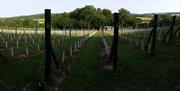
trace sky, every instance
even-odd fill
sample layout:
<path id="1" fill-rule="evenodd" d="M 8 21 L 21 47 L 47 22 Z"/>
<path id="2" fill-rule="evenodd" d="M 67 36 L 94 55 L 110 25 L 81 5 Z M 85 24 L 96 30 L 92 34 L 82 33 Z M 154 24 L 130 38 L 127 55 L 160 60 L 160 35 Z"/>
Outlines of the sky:
<path id="1" fill-rule="evenodd" d="M 53 13 L 57 13 L 68 12 L 75 10 L 74 9 L 83 7 L 86 5 L 92 5 L 96 7 L 97 8 L 104 8 L 112 10 L 112 12 L 117 12 L 120 8 L 124 8 L 128 10 L 132 13 L 136 13 L 141 14 L 146 13 L 150 13 L 169 12 L 180 12 L 180 0 L 0 0 L 0 17 L 8 17 L 24 15 L 29 15 L 43 13 L 44 11 L 44 9 L 51 9 L 52 14 Z"/>

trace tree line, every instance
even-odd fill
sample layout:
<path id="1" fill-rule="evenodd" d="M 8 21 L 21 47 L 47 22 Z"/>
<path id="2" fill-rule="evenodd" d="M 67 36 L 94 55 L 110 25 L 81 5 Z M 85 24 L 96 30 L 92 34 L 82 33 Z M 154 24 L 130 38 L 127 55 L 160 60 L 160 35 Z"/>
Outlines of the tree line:
<path id="1" fill-rule="evenodd" d="M 78 8 L 71 12 L 67 13 L 66 12 L 62 13 L 52 14 L 52 28 L 58 29 L 75 28 L 79 28 L 77 29 L 84 28 L 94 28 L 99 29 L 104 26 L 112 26 L 113 24 L 113 13 L 108 9 L 104 9 L 96 8 L 93 6 L 89 5 L 82 8 Z M 41 23 L 37 22 L 37 19 L 44 19 L 44 15 L 42 14 L 35 16 L 17 17 L 10 18 L 0 19 L 0 25 L 1 27 L 10 28 L 16 27 L 16 26 L 24 28 L 32 28 L 36 26 L 40 27 L 44 27 L 44 23 Z M 132 14 L 127 10 L 123 8 L 122 7 L 119 11 L 120 22 L 121 27 L 130 27 L 135 28 L 138 24 L 142 24 L 142 23 L 141 19 L 137 18 L 136 17 L 136 16 Z M 170 18 L 173 16 L 166 14 L 168 15 L 160 15 L 159 18 L 159 24 L 164 25 L 168 25 L 170 24 L 172 19 Z M 177 17 L 177 19 L 180 20 L 180 17 Z M 149 23 L 151 24 L 153 20 Z M 178 20 L 178 24 L 180 24 L 180 23 Z M 151 17 L 153 17 L 152 15 Z"/>
<path id="2" fill-rule="evenodd" d="M 53 24 L 51 25 L 55 28 L 59 28 L 61 29 L 68 28 L 94 28 L 99 29 L 104 26 L 112 26 L 113 24 L 113 15 L 111 11 L 112 10 L 107 9 L 103 9 L 97 8 L 97 9 L 93 6 L 86 6 L 82 8 L 78 8 L 73 11 L 69 13 L 55 14 L 52 19 Z M 123 8 L 119 10 L 120 21 L 120 25 L 123 26 L 134 26 L 139 23 L 141 23 L 141 20 L 136 18 L 136 17 L 132 15 L 129 11 Z"/>

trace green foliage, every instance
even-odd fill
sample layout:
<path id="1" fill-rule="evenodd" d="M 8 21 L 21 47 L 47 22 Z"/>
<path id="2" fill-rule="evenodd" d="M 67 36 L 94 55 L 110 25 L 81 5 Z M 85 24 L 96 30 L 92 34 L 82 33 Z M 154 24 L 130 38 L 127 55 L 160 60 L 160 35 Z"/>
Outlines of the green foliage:
<path id="1" fill-rule="evenodd" d="M 33 15 L 31 16 L 22 16 L 16 17 L 6 18 L 0 19 L 0 27 L 4 26 L 2 27 L 6 28 L 10 28 L 11 29 L 16 27 L 16 26 L 20 28 L 31 28 L 35 27 L 36 21 L 38 21 L 33 19 L 40 19 L 44 17 L 41 15 Z M 37 24 L 41 26 L 38 27 L 43 27 L 43 24 L 39 24 L 39 23 Z"/>
<path id="2" fill-rule="evenodd" d="M 71 12 L 67 13 L 66 12 L 64 13 L 52 14 L 52 27 L 56 29 L 75 28 L 79 28 L 77 29 L 84 28 L 94 28 L 99 29 L 104 26 L 112 26 L 113 24 L 113 15 L 111 11 L 112 10 L 96 8 L 94 6 L 88 5 L 82 8 L 78 8 Z M 1 18 L 0 21 L 0 27 L 2 26 L 5 28 L 15 28 L 16 26 L 25 28 L 29 27 L 30 28 L 34 28 L 37 20 L 42 20 L 44 19 L 44 15 L 42 14 L 37 14 L 39 15 L 23 16 L 8 18 Z M 120 22 L 120 26 L 125 27 L 127 27 L 125 26 L 136 28 L 134 27 L 138 24 L 142 24 L 142 23 L 141 19 L 137 18 L 133 15 L 127 10 L 123 8 L 122 7 L 119 11 Z M 172 20 L 172 16 L 169 14 L 163 14 L 165 15 L 160 15 L 158 21 L 159 25 L 167 26 L 171 24 Z M 179 25 L 180 23 L 180 16 L 177 16 L 176 20 L 176 24 Z M 38 22 L 38 27 L 44 27 L 44 20 L 42 23 Z M 154 23 L 153 22 L 153 20 L 151 20 L 150 24 Z"/>
<path id="3" fill-rule="evenodd" d="M 130 26 L 134 26 L 139 22 L 141 21 L 137 19 L 136 18 L 136 17 L 132 15 L 129 11 L 123 8 L 122 7 L 119 11 L 120 25 L 123 26 L 128 26 L 126 25 Z"/>
<path id="4" fill-rule="evenodd" d="M 98 9 L 98 11 L 95 7 L 91 6 L 86 6 L 80 9 L 79 8 L 70 13 L 70 18 L 74 19 L 76 22 L 75 26 L 73 27 L 82 28 L 100 28 L 100 25 L 101 27 L 103 21 L 103 17 L 104 17 L 102 13 L 101 15 L 101 10 Z"/>
<path id="5" fill-rule="evenodd" d="M 170 26 L 172 24 L 173 16 L 168 14 L 163 14 L 165 15 L 159 15 L 158 22 L 159 25 L 162 26 Z M 180 16 L 176 16 L 176 25 L 180 25 Z M 152 24 L 154 20 L 152 18 L 151 24 Z"/>
<path id="6" fill-rule="evenodd" d="M 97 9 L 93 6 L 87 5 L 89 6 L 86 6 L 82 8 L 78 8 L 73 11 L 69 13 L 67 13 L 57 14 L 53 16 L 53 21 L 51 22 L 53 22 L 52 26 L 55 28 L 62 28 L 60 29 L 67 28 L 95 28 L 99 29 L 102 26 L 107 26 L 112 25 L 112 14 L 110 10 L 106 9 L 101 10 L 100 8 Z"/>
<path id="7" fill-rule="evenodd" d="M 176 19 L 176 25 L 180 25 L 180 16 L 177 16 Z"/>
<path id="8" fill-rule="evenodd" d="M 35 22 L 31 19 L 27 19 L 13 18 L 8 18 L 10 19 L 6 19 L 2 21 L 2 23 L 5 29 L 6 28 L 15 28 L 16 26 L 21 27 L 27 27 L 25 28 L 30 27 L 34 27 L 34 23 L 32 22 Z"/>
<path id="9" fill-rule="evenodd" d="M 52 14 L 52 27 L 55 28 L 63 29 L 66 28 L 94 28 L 99 29 L 104 26 L 109 26 L 113 25 L 113 15 L 111 11 L 112 10 L 96 8 L 94 6 L 88 5 L 82 8 L 78 8 L 73 11 L 69 13 L 64 13 Z M 0 23 L 1 25 L 3 24 L 5 28 L 15 28 L 16 26 L 25 28 L 29 27 L 30 28 L 34 28 L 37 20 L 43 20 L 44 18 L 45 17 L 41 14 L 38 15 L 24 16 L 1 19 Z M 122 9 L 119 10 L 120 20 L 121 27 L 122 26 L 126 26 L 126 25 L 130 26 L 134 26 L 138 23 L 141 23 L 141 21 L 137 19 L 127 10 L 122 8 Z M 39 22 L 38 25 L 38 27 L 44 27 L 44 22 Z"/>
<path id="10" fill-rule="evenodd" d="M 69 16 L 69 14 L 65 13 L 61 14 L 57 14 L 52 17 L 52 22 L 53 20 L 52 24 L 53 28 L 61 28 L 61 29 L 65 28 L 69 28 L 73 26 L 74 25 L 73 22 L 73 18 L 72 20 Z"/>
<path id="11" fill-rule="evenodd" d="M 169 15 L 160 15 L 159 18 L 159 24 L 170 25 L 172 20 L 172 17 Z"/>

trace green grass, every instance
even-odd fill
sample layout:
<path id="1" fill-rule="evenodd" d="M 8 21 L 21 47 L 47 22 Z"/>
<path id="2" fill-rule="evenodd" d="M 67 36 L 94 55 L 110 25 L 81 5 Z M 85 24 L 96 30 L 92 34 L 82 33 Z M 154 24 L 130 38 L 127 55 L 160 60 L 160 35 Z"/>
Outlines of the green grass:
<path id="1" fill-rule="evenodd" d="M 2 68 L 1 66 L 0 72 L 1 72 L 0 76 L 2 80 L 1 85 L 1 86 L 3 90 L 1 91 L 18 91 L 22 90 L 22 89 L 26 84 L 31 83 L 33 83 L 30 85 L 34 85 L 38 83 L 37 82 L 41 80 L 43 71 L 42 71 L 44 59 L 43 61 L 44 57 L 42 54 L 38 54 L 33 57 L 28 59 L 22 60 L 24 59 L 19 59 L 21 60 L 6 63 Z"/>
<path id="2" fill-rule="evenodd" d="M 122 43 L 119 43 L 118 50 L 119 61 L 121 61 L 123 65 L 118 65 L 118 69 L 116 71 L 103 69 L 100 60 L 100 52 L 99 48 L 98 39 L 99 33 L 88 40 L 85 45 L 79 51 L 76 56 L 70 72 L 65 78 L 63 87 L 64 91 L 179 91 L 180 89 L 180 48 L 180 38 L 175 38 L 172 45 L 166 45 L 162 42 L 158 42 L 157 47 L 157 55 L 153 56 L 145 55 L 141 52 L 134 48 Z M 32 57 L 27 59 L 23 59 L 16 61 L 9 62 L 0 68 L 0 91 L 20 91 L 26 85 L 30 82 L 31 83 L 30 87 L 30 91 L 36 91 L 38 82 L 43 78 L 43 71 L 44 55 L 40 53 Z M 63 45 L 54 47 L 55 52 L 57 54 L 61 51 L 65 50 L 76 41 L 63 42 L 65 43 Z M 112 42 L 112 38 L 108 35 L 105 35 L 105 39 L 107 40 L 109 44 Z"/>
<path id="3" fill-rule="evenodd" d="M 179 80 L 180 74 L 180 61 L 179 63 L 180 56 L 179 58 L 180 49 L 179 47 L 180 39 L 175 40 L 175 44 L 171 46 L 167 46 L 162 43 L 159 43 L 157 47 L 158 47 L 158 52 L 156 56 L 151 56 L 145 55 L 141 52 L 137 50 L 132 47 L 130 47 L 125 44 L 119 43 L 118 53 L 120 61 L 124 64 L 123 65 L 119 65 L 117 70 L 113 71 L 103 70 L 100 65 L 100 59 L 99 57 L 100 53 L 98 48 L 98 44 L 97 37 L 93 37 L 87 42 L 86 46 L 82 49 L 77 57 L 75 62 L 72 67 L 72 69 L 68 76 L 66 77 L 64 86 L 64 90 L 67 91 L 179 91 L 180 89 L 180 78 Z M 110 36 L 106 35 L 105 37 L 107 40 L 110 44 L 112 40 Z"/>
<path id="4" fill-rule="evenodd" d="M 157 46 L 158 50 L 157 55 L 153 56 L 147 56 L 143 54 L 139 51 L 133 48 L 121 43 L 119 43 L 118 56 L 119 54 L 120 59 L 125 67 L 126 70 L 122 71 L 120 71 L 121 67 L 119 69 L 120 72 L 116 75 L 119 76 L 119 82 L 117 87 L 119 87 L 119 90 L 125 90 L 129 89 L 131 91 L 154 91 L 152 90 L 159 91 L 169 91 L 173 90 L 178 91 L 180 88 L 179 78 L 180 74 L 179 72 L 180 70 L 180 64 L 179 59 L 180 61 L 179 52 L 180 54 L 180 49 L 178 45 L 180 45 L 180 39 L 177 39 L 174 44 L 175 45 L 169 46 L 168 46 L 163 43 L 158 43 Z M 106 38 L 109 42 L 111 41 L 109 37 L 108 39 L 106 36 Z"/>
<path id="5" fill-rule="evenodd" d="M 98 69 L 99 55 L 98 46 L 97 37 L 94 37 L 87 41 L 87 44 L 85 44 L 84 48 L 82 48 L 78 54 L 76 59 L 75 60 L 75 64 L 73 64 L 72 69 L 69 75 L 65 78 L 65 82 L 64 89 L 66 91 L 93 91 L 93 89 L 95 89 L 97 84 L 95 82 L 99 81 L 98 80 L 97 76 L 98 74 Z"/>
<path id="6" fill-rule="evenodd" d="M 21 59 L 14 61 L 7 62 L 3 65 L 1 65 L 0 70 L 0 91 L 21 91 L 23 87 L 29 83 L 31 83 L 29 87 L 27 88 L 31 91 L 37 91 L 38 89 L 38 83 L 43 79 L 44 59 L 45 61 L 44 53 L 37 53 L 32 57 L 24 59 Z M 63 45 L 60 45 L 53 48 L 55 52 L 55 54 L 58 54 L 63 51 L 70 47 L 71 45 L 77 41 L 78 40 L 70 40 L 68 41 L 64 41 Z"/>
<path id="7" fill-rule="evenodd" d="M 24 48 L 26 48 L 25 44 L 21 44 L 23 45 L 18 48 L 15 47 L 13 48 L 14 52 L 14 56 L 22 54 L 26 54 L 26 49 Z M 6 48 L 5 50 L 0 50 L 0 53 L 5 57 L 10 57 L 11 55 L 11 47 L 8 47 L 10 48 Z M 32 44 L 31 41 L 27 43 L 28 45 L 27 44 L 29 52 L 35 49 L 37 49 L 37 44 Z M 71 42 L 69 40 L 65 40 L 65 39 L 64 37 L 63 42 L 61 45 L 60 43 L 60 46 L 63 45 L 63 43 L 68 42 Z M 44 42 L 43 42 L 39 44 L 40 46 L 40 48 L 44 48 Z M 76 39 L 72 39 L 73 41 L 74 42 L 81 38 L 82 37 L 77 37 Z M 52 47 L 56 47 L 57 45 L 57 39 L 55 42 L 56 45 Z M 22 42 L 21 40 L 20 42 Z M 3 44 L 2 46 L 4 46 Z"/>

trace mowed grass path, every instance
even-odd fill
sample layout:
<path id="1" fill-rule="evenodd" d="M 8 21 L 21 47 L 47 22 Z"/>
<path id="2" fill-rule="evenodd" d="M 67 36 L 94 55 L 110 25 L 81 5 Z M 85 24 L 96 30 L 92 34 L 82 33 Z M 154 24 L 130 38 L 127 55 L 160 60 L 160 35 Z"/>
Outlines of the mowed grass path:
<path id="1" fill-rule="evenodd" d="M 106 71 L 101 68 L 100 63 L 100 53 L 99 49 L 98 38 L 99 34 L 97 33 L 96 35 L 91 38 L 91 39 L 87 41 L 86 45 L 82 48 L 78 54 L 76 60 L 75 58 L 75 63 L 73 64 L 71 72 L 68 75 L 65 79 L 64 87 L 64 91 L 113 91 L 110 89 L 114 89 L 116 82 L 114 82 L 116 77 L 112 77 L 114 76 L 112 71 Z"/>
<path id="2" fill-rule="evenodd" d="M 105 70 L 100 63 L 100 52 L 99 48 L 98 39 L 99 33 L 96 34 L 96 35 L 89 40 L 87 41 L 86 45 L 82 48 L 78 54 L 74 64 L 73 65 L 71 71 L 65 79 L 64 86 L 64 91 L 118 91 L 120 90 L 119 83 L 121 83 L 120 79 L 122 79 L 122 77 L 118 75 L 121 73 L 119 71 Z"/>
<path id="3" fill-rule="evenodd" d="M 118 61 L 122 61 L 123 65 L 119 65 L 117 70 L 116 71 L 104 70 L 100 64 L 100 55 L 98 43 L 97 34 L 96 36 L 90 39 L 84 47 L 79 52 L 74 64 L 73 64 L 71 72 L 68 75 L 65 80 L 64 86 L 64 91 L 179 91 L 180 89 L 180 63 L 179 59 L 180 59 L 179 55 L 180 51 L 180 43 L 179 39 L 175 41 L 176 43 L 177 44 L 171 46 L 166 46 L 163 44 L 159 44 L 158 47 L 158 55 L 154 56 L 145 56 L 144 54 L 137 50 L 124 44 L 120 43 L 119 44 L 118 53 L 120 60 Z M 110 44 L 112 41 L 109 35 L 105 37 L 108 41 Z"/>
<path id="4" fill-rule="evenodd" d="M 73 64 L 71 72 L 70 72 L 67 77 L 66 75 L 64 89 L 66 91 L 93 91 L 96 87 L 97 83 L 96 85 L 97 80 L 98 70 L 99 52 L 98 45 L 97 34 L 96 35 L 89 39 L 85 45 L 80 51 L 77 55 L 77 58 L 75 59 L 75 63 Z"/>

